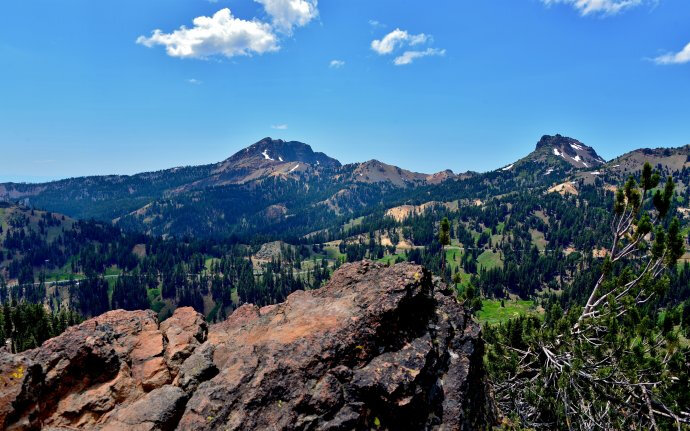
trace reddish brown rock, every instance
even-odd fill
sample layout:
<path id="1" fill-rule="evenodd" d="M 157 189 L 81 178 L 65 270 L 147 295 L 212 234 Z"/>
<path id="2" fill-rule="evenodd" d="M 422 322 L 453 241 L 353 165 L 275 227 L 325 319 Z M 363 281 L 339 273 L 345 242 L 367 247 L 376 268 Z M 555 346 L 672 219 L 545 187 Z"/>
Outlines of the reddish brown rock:
<path id="1" fill-rule="evenodd" d="M 186 396 L 183 390 L 175 386 L 167 385 L 154 390 L 135 402 L 126 409 L 120 409 L 101 427 L 102 431 L 119 431 L 123 430 L 134 431 L 149 431 L 174 429 L 180 415 L 183 411 L 186 400 Z"/>
<path id="2" fill-rule="evenodd" d="M 0 358 L 0 373 L 13 376 L 3 387 L 0 381 L 0 428 L 14 429 L 177 430 L 303 429 L 316 430 L 357 429 L 423 429 L 468 430 L 481 428 L 492 420 L 482 365 L 482 344 L 479 327 L 442 285 L 435 287 L 428 272 L 419 266 L 405 263 L 389 267 L 367 262 L 343 265 L 322 290 L 292 293 L 284 303 L 268 307 L 242 306 L 224 322 L 208 328 L 200 315 L 189 308 L 180 309 L 159 326 L 152 311 L 114 311 L 88 321 L 45 343 L 40 349 Z"/>
<path id="3" fill-rule="evenodd" d="M 169 342 L 158 324 L 156 314 L 151 311 L 128 311 L 116 310 L 86 321 L 57 337 L 47 341 L 39 348 L 18 355 L 4 354 L 0 360 L 0 375 L 13 376 L 4 387 L 0 381 L 0 429 L 39 429 L 43 428 L 72 429 L 97 429 L 113 420 L 152 392 L 173 381 L 165 355 Z M 194 349 L 183 342 L 183 333 L 205 334 L 206 325 L 200 315 L 187 308 L 177 310 L 171 319 L 185 324 L 175 332 L 177 351 Z M 172 416 L 177 419 L 186 400 L 184 396 L 173 403 L 179 411 Z M 167 421 L 154 422 L 141 429 L 159 429 Z M 196 338 L 194 346 L 200 343 Z"/>
<path id="4" fill-rule="evenodd" d="M 240 308 L 225 322 L 211 327 L 207 343 L 214 346 L 213 362 L 220 371 L 214 378 L 200 384 L 190 399 L 178 426 L 179 430 L 249 429 L 372 429 L 378 426 L 391 429 L 475 429 L 488 419 L 482 369 L 482 346 L 478 327 L 452 297 L 434 292 L 430 274 L 419 266 L 408 264 L 386 267 L 367 262 L 344 266 L 335 273 L 330 283 L 320 290 L 292 293 L 285 303 L 259 309 L 250 305 Z"/>
<path id="5" fill-rule="evenodd" d="M 141 382 L 142 388 L 147 391 L 157 388 L 171 381 L 171 376 L 165 360 L 163 357 L 154 357 L 142 363 L 137 367 L 133 369 L 133 376 L 137 382 Z"/>
<path id="6" fill-rule="evenodd" d="M 180 366 L 191 354 L 197 346 L 206 340 L 208 330 L 207 325 L 202 315 L 196 312 L 190 307 L 184 307 L 176 310 L 173 316 L 161 323 L 160 329 L 165 336 L 168 342 L 164 355 L 173 375 L 176 376 Z"/>

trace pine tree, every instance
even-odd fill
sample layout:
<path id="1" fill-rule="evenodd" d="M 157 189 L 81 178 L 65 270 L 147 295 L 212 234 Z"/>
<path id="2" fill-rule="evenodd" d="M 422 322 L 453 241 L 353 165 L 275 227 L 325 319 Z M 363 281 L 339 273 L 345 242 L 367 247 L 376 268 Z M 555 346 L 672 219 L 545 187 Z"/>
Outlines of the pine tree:
<path id="1" fill-rule="evenodd" d="M 441 273 L 445 275 L 446 261 L 445 250 L 445 246 L 450 245 L 450 224 L 448 218 L 444 217 L 440 223 L 439 236 L 439 242 L 441 245 Z"/>
<path id="2" fill-rule="evenodd" d="M 670 286 L 669 268 L 675 271 L 676 263 L 685 251 L 679 223 L 670 213 L 674 187 L 670 177 L 661 190 L 651 193 L 659 182 L 659 176 L 645 163 L 639 182 L 632 177 L 616 193 L 611 225 L 613 239 L 598 275 L 580 274 L 582 280 L 592 280 L 592 287 L 582 307 L 571 303 L 565 311 L 556 303 L 548 309 L 543 324 L 534 318 L 519 319 L 506 326 L 487 331 L 487 363 L 495 385 L 496 400 L 504 412 L 512 412 L 524 428 L 586 430 L 593 429 L 679 429 L 690 424 L 690 399 L 687 395 L 690 349 L 679 345 L 677 331 L 673 328 L 680 320 L 673 311 L 661 320 L 655 302 Z"/>

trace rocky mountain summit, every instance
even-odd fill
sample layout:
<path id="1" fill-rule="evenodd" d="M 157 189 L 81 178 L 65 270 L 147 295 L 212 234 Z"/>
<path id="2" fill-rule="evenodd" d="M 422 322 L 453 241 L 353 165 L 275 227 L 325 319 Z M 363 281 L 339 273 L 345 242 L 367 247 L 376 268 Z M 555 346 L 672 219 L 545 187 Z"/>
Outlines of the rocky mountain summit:
<path id="1" fill-rule="evenodd" d="M 190 308 L 179 308 L 170 319 L 158 324 L 152 311 L 113 311 L 89 320 L 44 343 L 42 347 L 16 355 L 5 353 L 0 357 L 0 428 L 11 430 L 52 429 L 140 430 L 285 429 L 343 430 L 348 429 L 478 429 L 494 418 L 482 366 L 483 347 L 479 327 L 454 297 L 421 266 L 406 263 L 389 267 L 365 261 L 342 266 L 323 289 L 293 292 L 284 303 L 261 308 L 245 304 L 222 323 L 209 326 Z"/>
<path id="2" fill-rule="evenodd" d="M 576 168 L 593 168 L 604 164 L 605 160 L 600 157 L 592 147 L 590 147 L 575 139 L 556 134 L 555 136 L 544 135 L 537 144 L 535 151 L 531 155 L 533 159 L 542 161 L 548 158 L 561 160 Z"/>
<path id="3" fill-rule="evenodd" d="M 333 167 L 337 167 L 341 166 L 339 161 L 321 152 L 314 152 L 310 145 L 296 141 L 285 141 L 281 139 L 274 139 L 267 137 L 238 152 L 220 164 L 237 163 L 243 160 L 256 157 L 262 160 L 267 160 L 277 162 L 301 162 L 316 166 Z"/>
<path id="4" fill-rule="evenodd" d="M 321 168 L 337 168 L 341 166 L 340 162 L 336 159 L 332 158 L 321 152 L 314 152 L 310 146 L 304 143 L 295 141 L 284 141 L 280 139 L 274 139 L 267 137 L 236 153 L 226 160 L 215 165 L 211 177 L 202 183 L 207 186 L 237 183 L 243 183 L 271 176 L 286 175 L 308 171 Z"/>

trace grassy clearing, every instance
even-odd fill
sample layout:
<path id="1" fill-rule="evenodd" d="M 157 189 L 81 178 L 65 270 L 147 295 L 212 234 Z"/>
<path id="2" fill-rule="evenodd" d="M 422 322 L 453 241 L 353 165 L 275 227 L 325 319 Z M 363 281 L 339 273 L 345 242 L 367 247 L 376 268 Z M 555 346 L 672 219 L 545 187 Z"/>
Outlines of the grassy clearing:
<path id="1" fill-rule="evenodd" d="M 345 257 L 345 254 L 341 253 L 338 247 L 334 246 L 327 246 L 323 248 L 323 249 L 326 254 L 327 258 L 330 259 L 336 260 L 341 259 Z"/>
<path id="2" fill-rule="evenodd" d="M 51 273 L 46 276 L 46 282 L 68 281 L 70 278 L 70 276 L 75 280 L 85 279 L 85 275 L 71 273 L 67 272 L 58 272 L 56 273 Z"/>
<path id="3" fill-rule="evenodd" d="M 490 269 L 498 267 L 503 267 L 503 263 L 499 253 L 496 253 L 491 250 L 487 250 L 477 257 L 477 261 L 479 268 Z"/>
<path id="4" fill-rule="evenodd" d="M 505 237 L 501 234 L 497 234 L 495 235 L 491 235 L 491 244 L 495 245 L 496 244 L 500 243 L 504 238 Z"/>
<path id="5" fill-rule="evenodd" d="M 396 254 L 388 255 L 383 257 L 383 258 L 376 260 L 381 263 L 385 263 L 386 265 L 390 265 L 392 261 L 394 264 L 399 256 L 404 262 L 406 259 L 406 257 L 404 253 L 398 253 Z"/>
<path id="6" fill-rule="evenodd" d="M 147 290 L 147 295 L 151 309 L 158 313 L 164 308 L 166 304 L 161 300 L 160 293 L 160 288 L 156 288 Z"/>
<path id="7" fill-rule="evenodd" d="M 206 258 L 205 261 L 204 265 L 206 269 L 206 270 L 210 272 L 212 264 L 220 262 L 220 259 L 216 258 Z"/>
<path id="8" fill-rule="evenodd" d="M 123 272 L 120 269 L 113 265 L 113 266 L 106 268 L 105 273 L 104 275 L 108 276 L 112 276 L 119 275 Z"/>
<path id="9" fill-rule="evenodd" d="M 108 287 L 107 294 L 109 303 L 112 304 L 112 300 L 114 289 L 116 283 L 116 279 L 114 278 L 109 278 L 105 280 L 107 281 Z"/>
<path id="10" fill-rule="evenodd" d="M 345 231 L 361 224 L 364 218 L 363 216 L 351 220 L 346 223 L 343 227 Z"/>
<path id="11" fill-rule="evenodd" d="M 447 264 L 450 269 L 452 274 L 456 274 L 455 273 L 458 267 L 461 281 L 455 286 L 461 290 L 468 285 L 470 281 L 471 275 L 465 272 L 463 268 L 460 266 L 463 253 L 460 249 L 451 247 L 446 248 L 446 260 Z"/>
<path id="12" fill-rule="evenodd" d="M 540 314 L 535 307 L 533 300 L 504 300 L 504 307 L 501 306 L 501 300 L 492 300 L 486 299 L 482 301 L 482 309 L 476 314 L 481 325 L 490 324 L 496 324 L 505 322 L 511 319 L 530 314 L 536 315 Z"/>
<path id="13" fill-rule="evenodd" d="M 545 250 L 546 248 L 547 242 L 544 235 L 542 232 L 534 229 L 529 229 L 532 239 L 532 243 L 537 246 L 537 248 L 541 251 Z"/>
<path id="14" fill-rule="evenodd" d="M 448 267 L 450 267 L 452 272 L 455 273 L 455 268 L 460 265 L 462 253 L 463 255 L 463 251 L 458 248 L 450 246 L 452 247 L 447 247 L 445 251 L 446 255 L 446 260 Z"/>

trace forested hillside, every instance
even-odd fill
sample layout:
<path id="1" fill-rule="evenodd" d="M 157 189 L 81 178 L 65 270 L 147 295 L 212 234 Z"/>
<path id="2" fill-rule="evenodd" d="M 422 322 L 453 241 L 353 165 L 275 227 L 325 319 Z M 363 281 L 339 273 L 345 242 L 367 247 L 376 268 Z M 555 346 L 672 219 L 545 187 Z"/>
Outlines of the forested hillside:
<path id="1" fill-rule="evenodd" d="M 80 179 L 33 188 L 22 186 L 34 196 L 0 204 L 0 336 L 12 352 L 32 348 L 84 318 L 115 309 L 153 309 L 164 320 L 178 307 L 191 306 L 212 322 L 223 320 L 242 304 L 268 305 L 283 302 L 292 291 L 319 289 L 342 263 L 370 259 L 391 265 L 404 261 L 422 264 L 455 289 L 454 293 L 483 323 L 487 344 L 485 359 L 505 428 L 588 429 L 599 423 L 612 430 L 637 425 L 667 429 L 689 421 L 687 396 L 690 325 L 690 256 L 686 251 L 690 229 L 690 148 L 633 151 L 606 164 L 593 149 L 571 138 L 545 135 L 529 156 L 493 172 L 426 176 L 376 162 L 343 166 L 303 144 L 263 140 L 219 164 L 141 177 Z M 63 207 L 74 215 L 95 215 L 99 220 L 74 218 L 51 211 Z M 46 205 L 44 209 L 26 205 L 32 201 Z M 143 188 L 131 182 L 151 182 Z"/>

